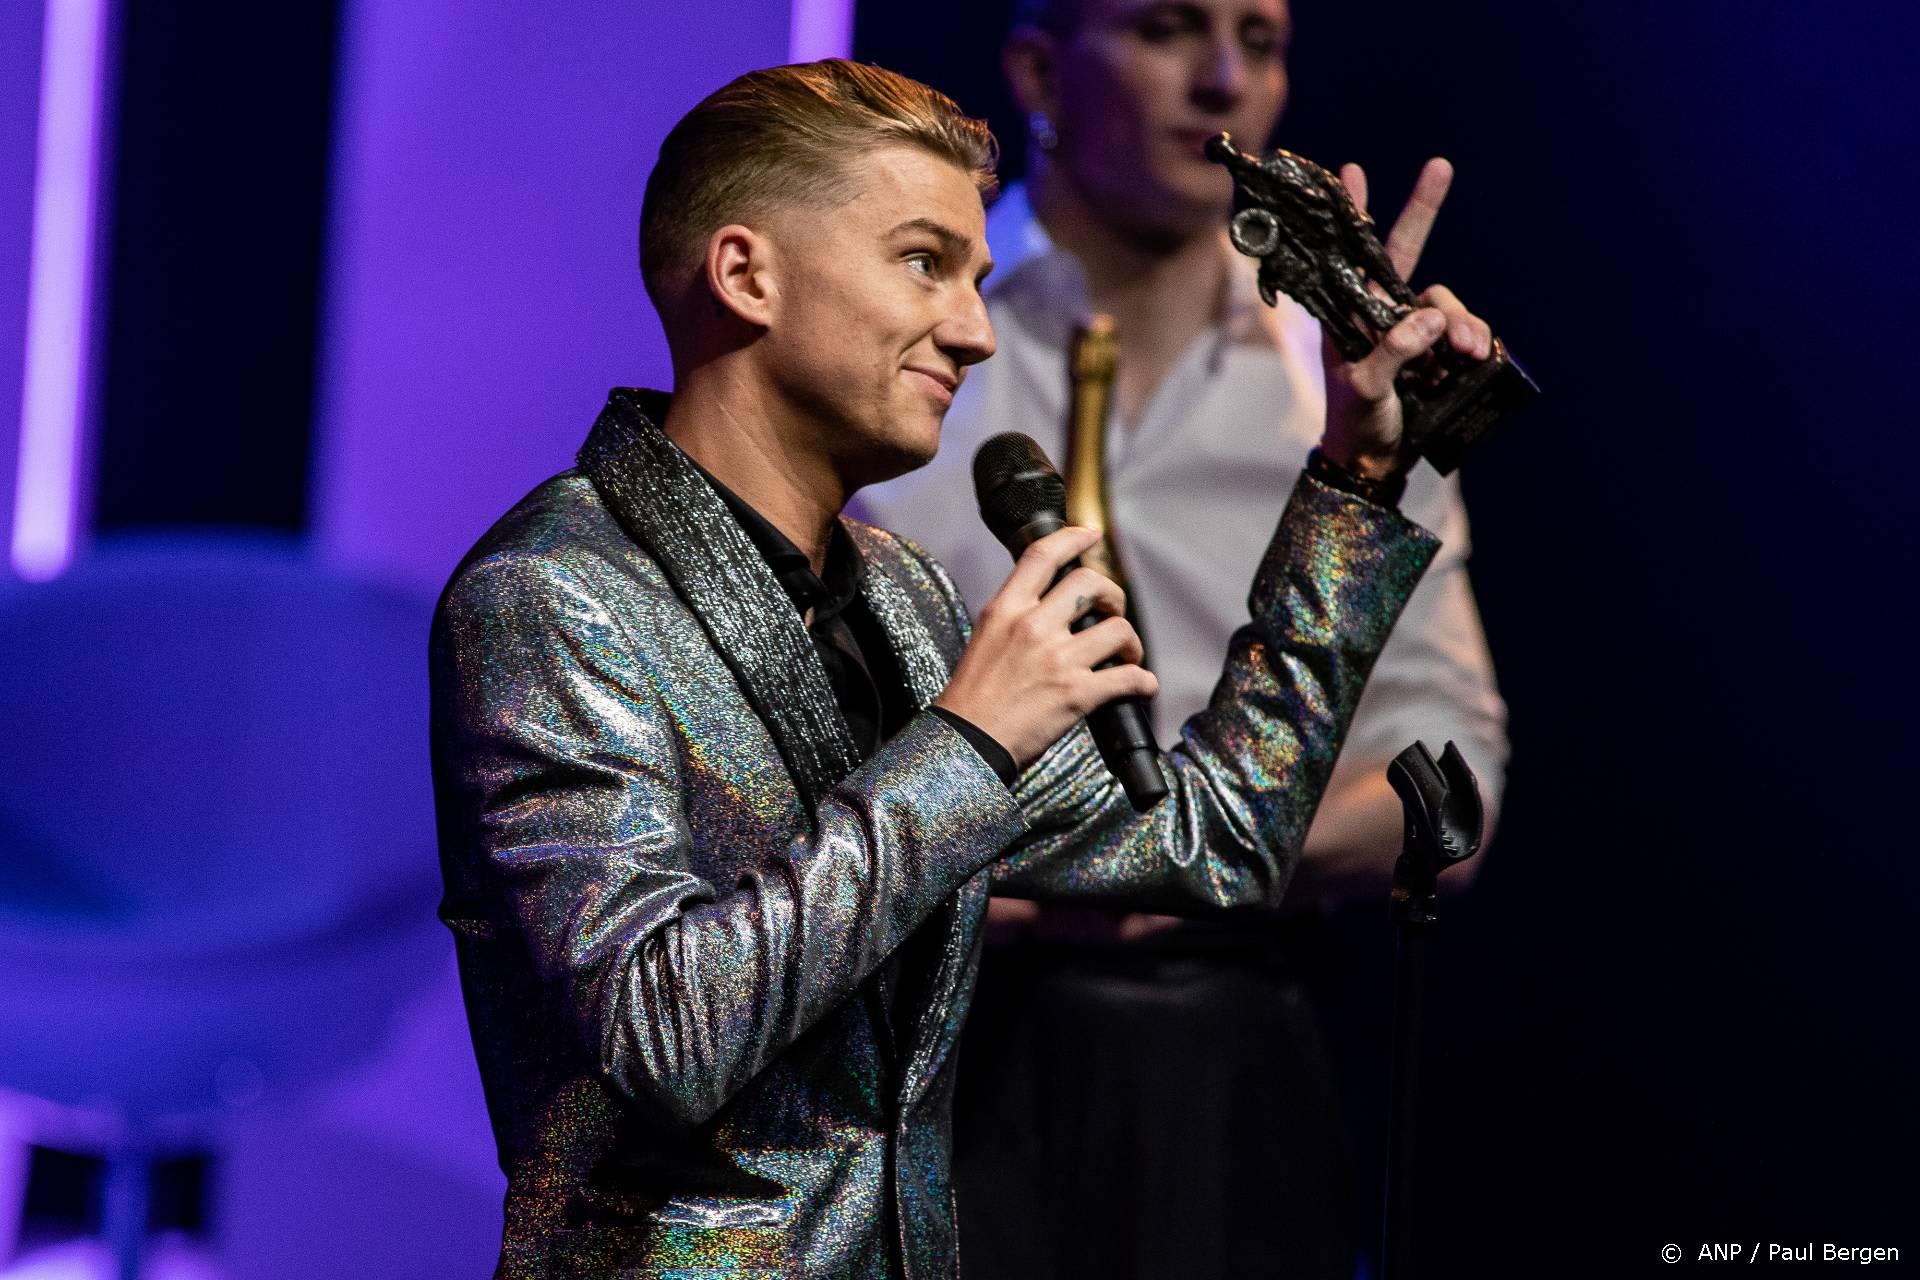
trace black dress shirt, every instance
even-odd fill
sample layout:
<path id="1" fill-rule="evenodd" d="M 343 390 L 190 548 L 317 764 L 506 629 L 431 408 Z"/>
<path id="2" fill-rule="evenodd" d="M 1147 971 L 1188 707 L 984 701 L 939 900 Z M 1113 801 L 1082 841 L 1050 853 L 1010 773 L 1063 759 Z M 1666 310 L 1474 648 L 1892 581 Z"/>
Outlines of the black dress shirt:
<path id="1" fill-rule="evenodd" d="M 699 465 L 693 462 L 750 538 L 806 623 L 862 762 L 871 756 L 917 712 L 888 640 L 860 594 L 861 561 L 859 551 L 838 521 L 833 525 L 822 574 L 815 574 L 806 555 L 772 524 Z M 904 975 L 932 973 L 938 932 L 921 927 L 887 958 L 876 975 L 876 1012 L 889 1043 L 899 1047 L 901 1002 L 911 998 Z M 1008 788 L 1019 772 L 1012 757 L 1000 743 L 966 719 L 941 707 L 928 709 L 961 734 Z"/>
<path id="2" fill-rule="evenodd" d="M 833 526 L 822 572 L 816 575 L 804 553 L 765 518 L 694 461 L 699 470 L 748 535 L 802 617 L 825 668 L 838 705 L 850 729 L 859 758 L 864 761 L 909 721 L 916 711 L 885 634 L 860 595 L 861 560 L 859 550 L 837 521 Z M 928 708 L 962 735 L 1009 788 L 1019 775 L 1014 759 L 997 740 L 961 716 L 937 706 Z"/>

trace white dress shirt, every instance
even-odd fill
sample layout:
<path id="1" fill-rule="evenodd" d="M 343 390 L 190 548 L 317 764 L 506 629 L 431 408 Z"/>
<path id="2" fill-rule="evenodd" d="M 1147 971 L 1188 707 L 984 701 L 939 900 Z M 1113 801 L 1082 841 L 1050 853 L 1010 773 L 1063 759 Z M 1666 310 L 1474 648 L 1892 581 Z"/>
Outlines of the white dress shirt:
<path id="1" fill-rule="evenodd" d="M 1154 704 L 1155 732 L 1163 748 L 1176 741 L 1184 719 L 1203 708 L 1219 675 L 1231 632 L 1248 619 L 1247 595 L 1257 563 L 1324 423 L 1325 395 L 1318 324 L 1289 298 L 1268 309 L 1257 296 L 1255 263 L 1232 250 L 1223 230 L 1220 243 L 1233 279 L 1222 321 L 1194 341 L 1133 421 L 1110 423 L 1106 463 L 1112 531 L 1161 692 Z M 855 513 L 922 544 L 949 569 L 976 613 L 1011 572 L 1010 558 L 980 521 L 968 470 L 975 449 L 992 434 L 1013 429 L 1031 435 L 1058 464 L 1064 461 L 1069 393 L 1068 346 L 1074 325 L 1092 308 L 1078 260 L 1049 241 L 1019 185 L 1009 188 L 988 215 L 988 239 L 997 267 L 986 295 L 998 353 L 969 369 L 945 420 L 938 459 L 922 470 L 860 494 Z M 1410 601 L 1380 659 L 1356 715 L 1335 778 L 1354 768 L 1377 769 L 1417 738 L 1434 749 L 1455 740 L 1479 777 L 1490 814 L 1498 807 L 1507 755 L 1506 718 L 1467 573 L 1470 534 L 1457 476 L 1442 478 L 1423 462 L 1410 477 L 1402 512 L 1443 539 L 1444 547 Z"/>

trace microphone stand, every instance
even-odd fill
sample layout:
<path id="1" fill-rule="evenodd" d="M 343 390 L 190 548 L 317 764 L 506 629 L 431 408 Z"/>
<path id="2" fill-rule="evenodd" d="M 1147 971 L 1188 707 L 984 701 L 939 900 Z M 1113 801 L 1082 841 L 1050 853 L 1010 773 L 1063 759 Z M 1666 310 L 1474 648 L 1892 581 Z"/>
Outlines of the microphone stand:
<path id="1" fill-rule="evenodd" d="M 1388 780 L 1404 806 L 1405 822 L 1403 850 L 1395 866 L 1391 902 L 1397 937 L 1397 953 L 1382 1248 L 1381 1280 L 1412 1280 L 1413 1167 L 1419 1043 L 1428 930 L 1437 918 L 1434 908 L 1439 873 L 1474 856 L 1481 843 L 1484 816 L 1477 781 L 1455 745 L 1449 741 L 1437 763 L 1423 743 L 1414 742 L 1389 764 Z"/>

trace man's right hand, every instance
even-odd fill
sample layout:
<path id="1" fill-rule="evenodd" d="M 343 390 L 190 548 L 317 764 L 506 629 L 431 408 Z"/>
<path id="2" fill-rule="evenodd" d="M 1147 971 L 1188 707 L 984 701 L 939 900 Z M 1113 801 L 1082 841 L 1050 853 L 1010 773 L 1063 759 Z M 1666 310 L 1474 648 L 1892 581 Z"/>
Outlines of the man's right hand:
<path id="1" fill-rule="evenodd" d="M 1070 526 L 1034 543 L 1023 553 L 1006 582 L 975 618 L 974 633 L 949 683 L 934 703 L 972 723 L 1000 743 L 1023 770 L 1094 708 L 1122 697 L 1152 697 L 1159 687 L 1153 673 L 1138 665 L 1143 654 L 1139 637 L 1125 617 L 1125 593 L 1109 579 L 1090 568 L 1077 568 L 1049 589 L 1057 572 L 1100 540 L 1096 530 Z M 1072 622 L 1091 611 L 1108 616 L 1075 635 Z M 1111 658 L 1117 666 L 1094 669 Z"/>

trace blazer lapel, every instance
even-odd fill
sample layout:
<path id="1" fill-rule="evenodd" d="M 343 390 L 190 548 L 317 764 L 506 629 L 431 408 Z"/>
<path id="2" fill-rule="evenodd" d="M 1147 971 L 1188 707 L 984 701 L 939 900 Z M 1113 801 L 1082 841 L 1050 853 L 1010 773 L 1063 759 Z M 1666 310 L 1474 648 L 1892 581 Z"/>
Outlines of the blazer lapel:
<path id="1" fill-rule="evenodd" d="M 810 813 L 858 764 L 857 750 L 807 628 L 758 551 L 713 490 L 658 427 L 669 400 L 661 393 L 615 388 L 578 456 L 579 465 L 629 535 L 651 554 L 705 630 L 779 750 Z"/>
<path id="2" fill-rule="evenodd" d="M 972 985 L 966 980 L 973 967 L 978 930 L 990 891 L 990 872 L 983 871 L 970 879 L 921 927 L 938 931 L 941 940 L 935 973 L 927 989 L 927 1002 L 916 1019 L 912 1039 L 907 1045 L 899 1098 L 903 1111 L 917 1101 L 934 1079 L 957 1040 Z M 885 549 L 865 526 L 850 523 L 845 526 L 860 546 L 866 571 L 861 582 L 865 602 L 885 633 L 916 707 L 926 708 L 944 688 L 951 673 L 907 589 L 882 567 Z"/>
<path id="3" fill-rule="evenodd" d="M 858 765 L 858 753 L 811 637 L 756 548 L 712 489 L 656 424 L 665 416 L 667 397 L 658 393 L 616 388 L 578 455 L 579 465 L 630 537 L 651 554 L 708 635 L 782 755 L 809 812 Z M 937 931 L 941 944 L 926 1004 L 916 1018 L 901 1077 L 899 1101 L 908 1107 L 924 1093 L 954 1045 L 964 1013 L 978 928 L 989 891 L 989 874 L 974 876 L 922 927 Z M 862 597 L 886 634 L 915 706 L 925 708 L 946 685 L 950 670 L 906 588 L 877 563 L 888 549 L 864 525 L 846 524 L 863 553 Z M 883 997 L 876 1014 L 886 1027 Z"/>

